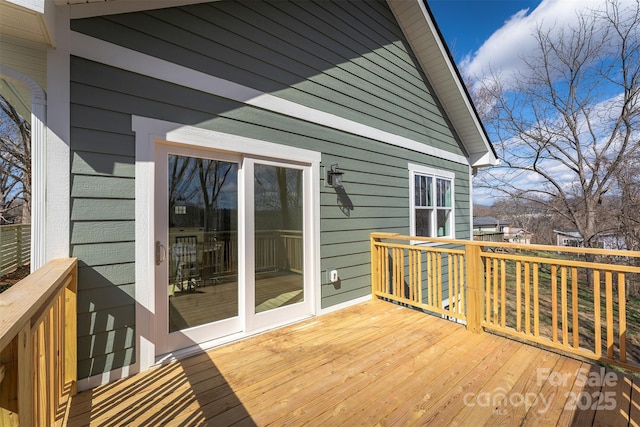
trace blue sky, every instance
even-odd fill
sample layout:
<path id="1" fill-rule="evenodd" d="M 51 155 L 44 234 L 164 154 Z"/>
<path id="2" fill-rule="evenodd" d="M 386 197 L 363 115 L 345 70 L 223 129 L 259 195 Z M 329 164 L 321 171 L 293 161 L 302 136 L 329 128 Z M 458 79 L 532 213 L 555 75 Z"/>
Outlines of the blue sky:
<path id="1" fill-rule="evenodd" d="M 495 32 L 499 29 L 514 15 L 523 10 L 533 10 L 540 4 L 541 0 L 428 0 L 429 5 L 440 29 L 457 63 L 459 63 L 466 57 L 473 54 Z"/>
<path id="2" fill-rule="evenodd" d="M 604 0 L 426 0 L 465 80 L 472 82 L 481 81 L 489 75 L 500 75 L 501 88 L 507 92 L 516 89 L 517 78 L 524 81 L 531 70 L 524 62 L 539 55 L 538 45 L 532 34 L 538 29 L 552 40 L 563 38 L 563 32 L 577 26 L 579 12 L 592 15 L 603 12 L 607 4 Z M 608 113 L 621 99 L 619 86 L 605 84 L 598 86 L 598 91 L 590 92 L 591 111 L 595 117 L 591 118 L 590 126 L 598 132 L 604 132 L 599 138 L 607 136 L 608 122 Z M 511 176 L 507 167 L 490 171 L 495 176 L 509 177 L 507 181 L 521 190 L 536 188 L 545 184 L 536 173 L 521 173 Z M 551 176 L 563 186 L 569 187 L 575 183 L 575 174 L 564 165 L 548 163 L 543 166 Z M 474 199 L 489 202 L 499 194 L 489 189 L 475 186 Z M 632 17 L 636 0 L 617 0 L 622 19 L 630 12 Z M 498 143 L 490 128 L 486 128 L 494 144 Z M 512 142 L 507 139 L 502 141 L 508 149 L 514 148 L 508 145 Z M 640 31 L 636 31 L 631 37 L 640 37 Z M 602 116 L 601 123 L 597 123 L 598 112 Z M 544 118 L 554 122 L 554 116 Z M 597 75 L 597 63 L 593 69 Z"/>

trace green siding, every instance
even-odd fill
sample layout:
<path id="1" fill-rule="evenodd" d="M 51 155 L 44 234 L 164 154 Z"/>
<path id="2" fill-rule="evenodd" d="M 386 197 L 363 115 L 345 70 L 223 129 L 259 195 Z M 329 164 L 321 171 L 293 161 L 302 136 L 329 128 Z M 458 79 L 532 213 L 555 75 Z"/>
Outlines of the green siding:
<path id="1" fill-rule="evenodd" d="M 101 242 L 119 242 L 131 240 L 135 232 L 134 221 L 77 221 L 72 224 L 71 237 L 71 243 L 74 245 Z"/>
<path id="2" fill-rule="evenodd" d="M 71 202 L 71 220 L 73 225 L 75 221 L 120 220 L 133 220 L 135 217 L 135 204 L 134 200 L 122 200 L 80 199 L 74 198 Z"/>
<path id="3" fill-rule="evenodd" d="M 81 155 L 77 150 L 73 155 L 71 167 L 72 174 L 77 175 L 90 175 L 94 176 L 99 175 L 118 177 L 134 178 L 135 174 L 135 161 L 133 157 L 129 156 L 118 155 L 89 152 L 85 150 Z"/>
<path id="4" fill-rule="evenodd" d="M 458 153 L 462 151 L 426 79 L 416 66 L 417 62 L 385 2 L 381 1 L 359 2 L 357 6 L 342 2 L 221 2 L 79 20 L 72 22 L 73 29 L 126 47 L 207 73 L 214 71 L 216 76 L 321 110 Z"/>
<path id="5" fill-rule="evenodd" d="M 369 234 L 373 231 L 409 233 L 409 162 L 455 172 L 456 229 L 458 237 L 469 237 L 469 167 L 279 114 L 72 56 L 71 63 L 71 119 L 72 178 L 71 234 L 72 254 L 79 258 L 79 378 L 83 378 L 134 363 L 135 303 L 135 136 L 131 129 L 131 115 L 150 117 L 321 152 L 324 168 L 336 163 L 344 173 L 344 189 L 353 209 L 346 214 L 340 208 L 335 190 L 324 186 L 324 176 L 320 176 L 322 308 L 370 294 Z M 428 82 L 416 66 L 416 61 L 386 4 L 382 1 L 360 2 L 230 2 L 226 1 L 185 7 L 72 21 L 73 29 L 126 47 L 270 93 L 274 95 L 458 154 L 464 153 Z M 341 280 L 338 286 L 327 282 L 326 270 L 339 269 Z"/>

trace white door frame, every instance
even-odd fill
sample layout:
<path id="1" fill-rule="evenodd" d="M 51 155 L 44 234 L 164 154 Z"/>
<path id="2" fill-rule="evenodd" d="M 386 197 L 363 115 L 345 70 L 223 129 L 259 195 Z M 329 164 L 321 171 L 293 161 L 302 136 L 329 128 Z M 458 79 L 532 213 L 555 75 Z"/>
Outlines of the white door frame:
<path id="1" fill-rule="evenodd" d="M 133 116 L 132 123 L 136 144 L 135 222 L 136 274 L 135 292 L 136 308 L 136 362 L 131 368 L 132 372 L 143 371 L 162 361 L 156 357 L 159 336 L 154 326 L 158 315 L 155 298 L 155 228 L 155 153 L 156 141 L 162 141 L 168 144 L 185 145 L 224 152 L 247 155 L 267 159 L 287 161 L 295 163 L 304 163 L 310 166 L 311 175 L 304 190 L 310 195 L 310 206 L 305 206 L 309 227 L 310 244 L 305 247 L 305 270 L 309 269 L 308 277 L 313 278 L 311 285 L 313 290 L 304 296 L 311 298 L 312 315 L 320 312 L 320 201 L 320 169 L 321 153 L 274 143 L 145 117 Z M 185 352 L 196 351 L 239 338 L 242 334 L 228 336 L 220 339 L 200 344 Z M 179 357 L 184 352 L 173 352 L 167 355 L 168 358 Z M 254 328 L 253 333 L 260 332 Z"/>
<path id="2" fill-rule="evenodd" d="M 168 310 L 161 308 L 168 303 L 168 266 L 170 253 L 169 248 L 167 214 L 168 204 L 168 179 L 167 168 L 156 166 L 156 176 L 155 202 L 156 206 L 155 238 L 162 246 L 164 253 L 158 254 L 165 258 L 161 263 L 155 262 L 155 296 L 156 304 L 155 321 L 156 353 L 164 354 L 191 347 L 196 343 L 208 342 L 210 336 L 218 337 L 240 332 L 244 329 L 243 314 L 241 308 L 236 316 L 218 321 L 214 324 L 202 325 L 185 330 L 169 332 L 169 321 Z M 169 154 L 176 154 L 182 156 L 209 158 L 238 164 L 238 181 L 240 181 L 242 160 L 242 156 L 205 150 L 184 145 L 168 144 L 157 140 L 155 148 L 156 165 L 160 162 L 166 163 Z M 237 249 L 241 255 L 244 251 L 244 236 L 239 229 Z M 238 300 L 242 301 L 244 297 L 244 287 L 238 286 Z M 242 266 L 244 259 L 239 259 L 239 270 L 244 270 Z M 239 191 L 238 198 L 243 196 Z"/>

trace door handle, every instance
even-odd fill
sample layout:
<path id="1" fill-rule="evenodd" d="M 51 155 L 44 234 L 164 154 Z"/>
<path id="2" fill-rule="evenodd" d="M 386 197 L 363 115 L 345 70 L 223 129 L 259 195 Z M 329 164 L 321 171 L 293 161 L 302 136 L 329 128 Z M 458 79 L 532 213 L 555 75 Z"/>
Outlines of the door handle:
<path id="1" fill-rule="evenodd" d="M 162 262 L 166 260 L 166 248 L 162 245 L 160 241 L 156 241 L 155 244 L 155 262 L 158 267 Z"/>

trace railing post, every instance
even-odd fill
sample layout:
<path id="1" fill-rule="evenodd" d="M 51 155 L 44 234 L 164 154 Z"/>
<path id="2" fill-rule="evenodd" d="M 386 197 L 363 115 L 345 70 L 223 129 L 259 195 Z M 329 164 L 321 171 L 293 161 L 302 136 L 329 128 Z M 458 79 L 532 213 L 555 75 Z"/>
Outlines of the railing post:
<path id="1" fill-rule="evenodd" d="M 372 298 L 378 299 L 376 292 L 378 288 L 379 279 L 379 269 L 378 262 L 379 258 L 377 255 L 377 249 L 374 242 L 379 241 L 372 233 L 370 236 L 370 242 L 371 264 L 371 276 L 372 294 Z"/>
<path id="2" fill-rule="evenodd" d="M 468 245 L 465 245 L 466 268 L 467 300 L 467 329 L 475 333 L 479 333 L 483 332 L 482 324 L 482 295 L 483 291 L 482 280 L 483 275 L 481 255 L 481 247 L 477 245 Z"/>
<path id="3" fill-rule="evenodd" d="M 70 387 L 68 392 L 71 396 L 75 396 L 77 392 L 77 284 L 78 270 L 76 263 L 71 274 L 71 281 L 64 291 L 65 304 L 64 323 L 64 367 L 64 385 Z"/>

